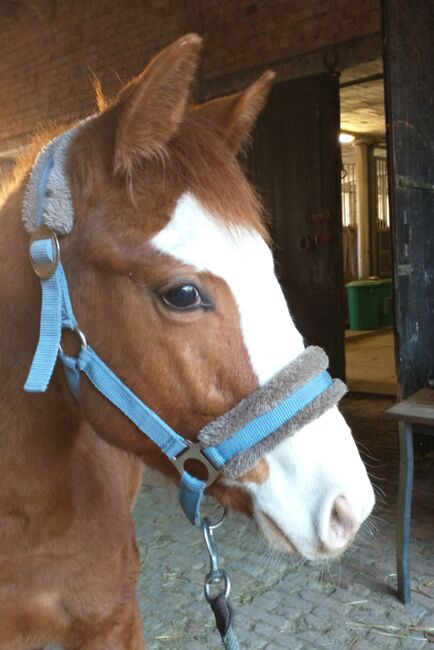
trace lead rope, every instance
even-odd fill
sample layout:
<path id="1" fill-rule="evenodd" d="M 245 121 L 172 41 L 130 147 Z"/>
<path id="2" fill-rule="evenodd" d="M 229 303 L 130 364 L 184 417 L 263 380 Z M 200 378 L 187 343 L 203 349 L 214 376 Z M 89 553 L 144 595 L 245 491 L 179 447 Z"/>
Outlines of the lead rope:
<path id="1" fill-rule="evenodd" d="M 210 560 L 210 570 L 205 577 L 204 588 L 205 597 L 211 608 L 214 614 L 217 628 L 221 636 L 223 645 L 226 650 L 238 650 L 240 648 L 235 627 L 235 618 L 233 609 L 229 600 L 231 585 L 230 579 L 226 571 L 220 566 L 220 557 L 218 547 L 214 537 L 214 530 L 222 524 L 227 514 L 227 509 L 225 509 L 222 518 L 216 523 L 212 525 L 210 521 L 206 516 L 202 520 L 201 525 L 204 539 Z M 212 595 L 212 591 L 220 585 L 216 595 Z"/>

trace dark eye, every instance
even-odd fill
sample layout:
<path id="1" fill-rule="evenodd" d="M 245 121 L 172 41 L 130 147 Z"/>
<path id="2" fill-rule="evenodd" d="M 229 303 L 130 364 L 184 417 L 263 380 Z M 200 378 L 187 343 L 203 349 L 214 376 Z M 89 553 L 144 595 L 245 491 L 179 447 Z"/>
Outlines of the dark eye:
<path id="1" fill-rule="evenodd" d="M 164 302 L 171 307 L 178 310 L 189 310 L 201 307 L 210 307 L 209 301 L 203 299 L 201 294 L 198 288 L 191 284 L 185 284 L 170 289 L 162 293 L 161 296 Z"/>

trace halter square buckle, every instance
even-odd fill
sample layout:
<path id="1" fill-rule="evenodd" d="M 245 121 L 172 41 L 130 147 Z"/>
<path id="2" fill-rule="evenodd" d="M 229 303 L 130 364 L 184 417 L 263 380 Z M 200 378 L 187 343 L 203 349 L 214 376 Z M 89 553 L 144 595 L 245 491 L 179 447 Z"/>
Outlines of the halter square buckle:
<path id="1" fill-rule="evenodd" d="M 58 266 L 60 258 L 60 248 L 58 239 L 56 233 L 47 226 L 45 225 L 38 226 L 32 233 L 30 240 L 29 254 L 30 262 L 35 273 L 39 277 L 43 280 L 49 279 L 55 272 Z M 32 255 L 31 249 L 34 242 L 43 240 L 50 240 L 54 257 L 52 261 L 37 262 Z"/>
<path id="2" fill-rule="evenodd" d="M 171 462 L 177 469 L 180 475 L 185 471 L 185 465 L 188 460 L 196 460 L 204 466 L 208 475 L 206 479 L 202 479 L 206 487 L 212 485 L 218 477 L 220 473 L 203 454 L 203 449 L 200 443 L 186 440 L 187 448 L 181 452 L 178 456 L 170 458 Z"/>

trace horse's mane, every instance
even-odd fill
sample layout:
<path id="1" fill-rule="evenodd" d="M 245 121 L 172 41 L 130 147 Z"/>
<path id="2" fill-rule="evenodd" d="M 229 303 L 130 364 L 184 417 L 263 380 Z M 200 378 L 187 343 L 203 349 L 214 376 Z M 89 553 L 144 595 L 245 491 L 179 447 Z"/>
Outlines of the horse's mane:
<path id="1" fill-rule="evenodd" d="M 40 127 L 36 128 L 29 142 L 23 149 L 16 159 L 10 173 L 1 180 L 0 187 L 0 206 L 10 193 L 18 189 L 31 169 L 38 154 L 47 143 L 61 133 L 73 126 L 74 122 L 63 124 L 51 124 L 45 127 Z"/>
<path id="2" fill-rule="evenodd" d="M 25 146 L 22 152 L 15 161 L 10 172 L 0 181 L 0 205 L 11 192 L 18 188 L 32 167 L 38 154 L 45 145 L 51 140 L 76 124 L 79 120 L 77 119 L 62 123 L 51 123 L 47 125 L 37 127 L 34 131 L 29 141 Z M 109 106 L 110 102 L 103 92 L 101 81 L 95 73 L 91 71 L 90 79 L 94 92 L 96 105 L 100 113 Z"/>

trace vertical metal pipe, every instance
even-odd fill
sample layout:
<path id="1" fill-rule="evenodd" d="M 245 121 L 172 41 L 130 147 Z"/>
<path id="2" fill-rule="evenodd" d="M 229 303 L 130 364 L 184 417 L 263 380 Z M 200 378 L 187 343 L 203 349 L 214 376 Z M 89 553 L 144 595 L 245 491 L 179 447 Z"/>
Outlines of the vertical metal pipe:
<path id="1" fill-rule="evenodd" d="M 356 156 L 357 199 L 357 231 L 358 275 L 359 279 L 366 279 L 370 274 L 370 240 L 369 207 L 369 171 L 368 154 L 369 142 L 363 139 L 355 140 Z"/>

